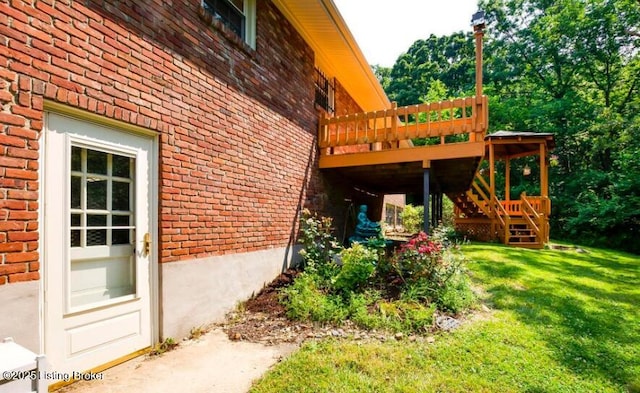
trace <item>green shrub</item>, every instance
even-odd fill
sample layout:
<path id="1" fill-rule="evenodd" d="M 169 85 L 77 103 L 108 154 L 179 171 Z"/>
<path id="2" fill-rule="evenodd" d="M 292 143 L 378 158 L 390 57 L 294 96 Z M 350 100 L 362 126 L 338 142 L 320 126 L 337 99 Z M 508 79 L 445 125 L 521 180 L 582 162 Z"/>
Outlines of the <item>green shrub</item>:
<path id="1" fill-rule="evenodd" d="M 440 231 L 430 238 L 423 231 L 414 237 L 399 250 L 391 262 L 393 267 L 404 282 L 401 291 L 400 298 L 409 301 L 418 301 L 437 304 L 440 310 L 457 313 L 472 306 L 475 302 L 475 296 L 471 290 L 469 281 L 463 269 L 464 257 L 459 248 L 451 243 L 446 236 L 446 231 Z"/>
<path id="2" fill-rule="evenodd" d="M 305 209 L 301 222 L 301 242 L 304 248 L 301 252 L 306 270 L 296 278 L 293 284 L 281 290 L 280 301 L 285 307 L 287 316 L 292 319 L 339 324 L 348 318 L 358 326 L 368 329 L 383 329 L 402 332 L 423 332 L 432 327 L 435 308 L 456 314 L 473 305 L 475 298 L 463 269 L 464 259 L 456 243 L 449 240 L 455 233 L 450 227 L 439 226 L 431 237 L 421 231 L 391 256 L 386 255 L 380 245 L 356 243 L 348 249 L 341 249 L 331 232 L 331 219 L 323 217 L 319 218 Z"/>
<path id="3" fill-rule="evenodd" d="M 416 233 L 422 230 L 424 226 L 424 206 L 414 206 L 408 203 L 404 208 L 401 214 L 403 225 L 407 233 Z"/>
<path id="4" fill-rule="evenodd" d="M 384 324 L 378 313 L 372 312 L 376 303 L 381 300 L 381 294 L 377 291 L 369 290 L 364 293 L 356 294 L 351 295 L 348 302 L 349 318 L 358 326 L 365 329 L 372 329 L 379 328 Z"/>
<path id="5" fill-rule="evenodd" d="M 359 291 L 365 286 L 372 275 L 375 269 L 376 264 L 378 260 L 378 254 L 376 250 L 370 249 L 358 243 L 354 243 L 351 247 L 343 250 L 340 254 L 342 261 L 342 265 L 333 283 L 333 287 L 338 291 L 343 293 L 351 291 Z"/>
<path id="6" fill-rule="evenodd" d="M 303 209 L 300 225 L 300 236 L 299 243 L 303 244 L 303 248 L 300 252 L 302 259 L 302 268 L 312 273 L 317 273 L 324 280 L 330 280 L 337 272 L 338 268 L 334 261 L 336 256 L 342 249 L 338 241 L 332 233 L 332 219 L 328 217 L 318 217 L 316 213 L 312 214 L 308 209 Z"/>
<path id="7" fill-rule="evenodd" d="M 396 331 L 415 332 L 424 332 L 431 328 L 433 321 L 433 316 L 436 309 L 435 305 L 426 305 L 422 303 L 414 301 L 409 301 L 400 300 L 392 302 L 384 301 L 378 303 L 378 311 L 383 321 L 380 326 Z"/>
<path id="8" fill-rule="evenodd" d="M 462 274 L 456 274 L 447 281 L 444 286 L 439 289 L 435 294 L 435 301 L 441 310 L 451 312 L 455 314 L 472 307 L 476 301 L 476 297 L 471 288 L 469 280 L 467 276 Z"/>
<path id="9" fill-rule="evenodd" d="M 425 279 L 431 281 L 437 280 L 442 266 L 442 257 L 441 252 L 443 248 L 442 244 L 432 241 L 426 233 L 422 232 L 412 238 L 399 249 L 394 256 L 391 262 L 392 266 L 404 282 L 408 284 L 414 283 Z"/>
<path id="10" fill-rule="evenodd" d="M 317 282 L 319 278 L 312 274 L 302 273 L 296 279 L 293 284 L 283 289 L 280 294 L 280 301 L 285 307 L 287 317 L 296 320 L 310 320 L 325 323 L 329 322 L 338 323 L 346 319 L 348 312 L 342 301 L 341 297 L 324 293 L 319 287 Z"/>
<path id="11" fill-rule="evenodd" d="M 431 239 L 435 242 L 439 242 L 445 247 L 450 247 L 462 244 L 465 240 L 464 236 L 457 232 L 453 226 L 449 225 L 441 224 L 434 228 L 431 235 Z"/>
<path id="12" fill-rule="evenodd" d="M 400 295 L 401 300 L 409 301 L 413 301 L 430 302 L 434 295 L 435 291 L 427 280 L 421 280 L 415 282 L 409 283 L 403 286 Z"/>

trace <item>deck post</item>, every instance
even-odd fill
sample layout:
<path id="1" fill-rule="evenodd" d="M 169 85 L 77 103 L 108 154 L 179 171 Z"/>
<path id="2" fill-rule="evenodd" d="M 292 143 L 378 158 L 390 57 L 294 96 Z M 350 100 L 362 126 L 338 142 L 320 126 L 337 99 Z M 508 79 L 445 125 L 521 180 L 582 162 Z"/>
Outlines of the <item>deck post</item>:
<path id="1" fill-rule="evenodd" d="M 438 192 L 433 195 L 432 202 L 432 226 L 437 227 L 442 220 L 443 212 L 443 196 L 442 192 Z"/>
<path id="2" fill-rule="evenodd" d="M 430 161 L 424 161 L 423 164 L 423 203 L 424 211 L 423 215 L 424 225 L 424 232 L 428 234 L 430 227 L 430 203 L 429 199 L 430 195 Z"/>
<path id="3" fill-rule="evenodd" d="M 442 193 L 438 191 L 438 192 L 433 193 L 432 198 L 431 220 L 431 224 L 433 228 L 437 227 L 439 223 L 442 219 Z"/>
<path id="4" fill-rule="evenodd" d="M 489 141 L 489 155 L 490 185 L 490 195 L 489 208 L 491 215 L 491 237 L 495 236 L 496 232 L 496 216 L 498 213 L 495 208 L 493 204 L 495 199 L 495 158 L 494 145 L 492 141 Z"/>
<path id="5" fill-rule="evenodd" d="M 476 93 L 473 113 L 475 123 L 473 133 L 486 132 L 487 126 L 487 120 L 485 117 L 485 112 L 483 106 L 483 40 L 485 24 L 485 17 L 484 12 L 480 11 L 473 15 L 472 22 L 474 31 L 475 45 L 475 93 Z"/>
<path id="6" fill-rule="evenodd" d="M 540 182 L 541 182 L 540 186 L 541 196 L 544 197 L 548 197 L 548 172 L 546 162 L 546 148 L 545 143 L 540 143 Z"/>
<path id="7" fill-rule="evenodd" d="M 441 191 L 439 194 L 439 222 L 442 222 L 443 218 L 443 201 L 444 195 Z"/>
<path id="8" fill-rule="evenodd" d="M 546 156 L 546 142 L 540 144 L 540 193 L 542 197 L 543 214 L 544 226 L 545 226 L 542 230 L 542 242 L 549 242 L 550 231 L 549 230 L 549 217 L 550 211 L 548 211 L 549 202 L 548 199 L 548 170 Z"/>

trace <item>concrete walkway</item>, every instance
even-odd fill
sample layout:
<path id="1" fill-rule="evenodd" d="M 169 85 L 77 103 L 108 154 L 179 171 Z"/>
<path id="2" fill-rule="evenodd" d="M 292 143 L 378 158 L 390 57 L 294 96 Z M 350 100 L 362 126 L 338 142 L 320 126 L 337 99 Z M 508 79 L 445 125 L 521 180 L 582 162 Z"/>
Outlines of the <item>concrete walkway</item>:
<path id="1" fill-rule="evenodd" d="M 152 357 L 143 356 L 114 367 L 103 372 L 103 380 L 78 382 L 57 391 L 61 393 L 72 392 L 76 393 L 147 392 L 233 393 L 245 393 L 250 389 L 252 382 L 261 376 L 274 364 L 298 348 L 298 344 L 282 344 L 275 346 L 268 346 L 254 343 L 230 341 L 222 330 L 214 329 L 196 340 L 184 341 L 175 349 L 160 356 Z"/>

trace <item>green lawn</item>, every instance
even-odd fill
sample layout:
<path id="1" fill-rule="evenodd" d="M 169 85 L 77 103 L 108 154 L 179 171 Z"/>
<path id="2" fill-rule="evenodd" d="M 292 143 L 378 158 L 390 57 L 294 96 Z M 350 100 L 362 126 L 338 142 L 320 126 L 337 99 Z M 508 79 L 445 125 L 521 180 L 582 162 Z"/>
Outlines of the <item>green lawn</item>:
<path id="1" fill-rule="evenodd" d="M 254 385 L 252 392 L 488 392 L 640 392 L 640 260 L 639 256 L 598 249 L 587 249 L 587 253 L 550 250 L 534 251 L 487 244 L 464 246 L 474 283 L 482 289 L 484 302 L 494 311 L 490 313 L 483 312 L 455 332 L 437 334 L 435 343 L 402 341 L 388 343 L 341 341 L 309 342 Z"/>

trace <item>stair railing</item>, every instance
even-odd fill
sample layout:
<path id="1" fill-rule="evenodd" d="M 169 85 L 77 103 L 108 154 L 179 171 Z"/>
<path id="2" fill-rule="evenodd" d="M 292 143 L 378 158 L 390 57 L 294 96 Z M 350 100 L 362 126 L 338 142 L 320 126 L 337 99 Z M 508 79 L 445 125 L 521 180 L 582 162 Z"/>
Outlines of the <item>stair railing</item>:
<path id="1" fill-rule="evenodd" d="M 502 238 L 504 244 L 509 244 L 510 234 L 511 218 L 510 216 L 498 198 L 495 195 L 492 201 L 492 213 L 494 213 L 490 216 L 498 225 L 498 236 Z"/>
<path id="2" fill-rule="evenodd" d="M 543 226 L 543 218 L 533 207 L 531 203 L 527 198 L 526 193 L 521 193 L 522 209 L 522 214 L 525 220 L 528 224 L 533 230 L 536 236 L 536 241 L 540 243 L 544 242 L 541 230 Z"/>
<path id="3" fill-rule="evenodd" d="M 491 213 L 489 207 L 490 203 L 490 199 L 488 195 L 490 195 L 490 188 L 486 181 L 480 173 L 476 172 L 474 180 L 472 183 L 472 189 L 467 191 L 468 196 L 483 212 L 486 216 L 490 217 Z M 475 189 L 475 193 L 473 192 Z"/>

